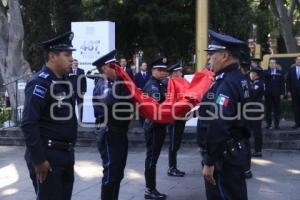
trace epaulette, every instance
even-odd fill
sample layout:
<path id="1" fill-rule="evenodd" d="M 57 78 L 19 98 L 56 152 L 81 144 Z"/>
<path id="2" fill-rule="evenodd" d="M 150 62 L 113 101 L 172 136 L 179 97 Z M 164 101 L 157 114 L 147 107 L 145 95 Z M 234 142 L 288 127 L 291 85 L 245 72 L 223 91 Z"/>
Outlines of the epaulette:
<path id="1" fill-rule="evenodd" d="M 215 80 L 223 79 L 225 73 L 224 72 L 220 74 L 215 77 Z"/>
<path id="2" fill-rule="evenodd" d="M 49 73 L 43 71 L 37 76 L 44 79 L 46 79 L 50 76 Z"/>

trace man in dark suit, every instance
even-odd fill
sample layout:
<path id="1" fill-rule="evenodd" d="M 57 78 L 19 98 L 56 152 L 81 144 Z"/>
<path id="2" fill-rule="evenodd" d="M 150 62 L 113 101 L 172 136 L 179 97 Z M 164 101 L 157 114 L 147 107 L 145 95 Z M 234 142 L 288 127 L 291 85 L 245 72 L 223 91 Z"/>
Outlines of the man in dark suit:
<path id="1" fill-rule="evenodd" d="M 299 128 L 300 128 L 300 57 L 299 55 L 296 59 L 296 61 L 295 66 L 291 66 L 287 76 L 287 88 L 291 95 L 292 99 L 292 103 L 294 114 L 295 125 L 292 127 L 296 129 Z"/>
<path id="2" fill-rule="evenodd" d="M 140 72 L 138 72 L 135 76 L 135 83 L 138 88 L 143 89 L 146 83 L 149 79 L 151 76 L 152 75 L 148 72 L 147 71 L 147 63 L 145 62 L 143 62 L 140 67 Z"/>
<path id="3" fill-rule="evenodd" d="M 127 74 L 132 78 L 130 79 L 134 80 L 134 76 L 132 71 L 130 67 L 129 67 L 126 59 L 124 58 L 120 58 L 120 61 L 119 62 L 122 69 L 127 72 Z"/>
<path id="4" fill-rule="evenodd" d="M 74 59 L 72 67 L 72 72 L 69 73 L 69 78 L 72 84 L 75 94 L 75 99 L 77 104 L 78 110 L 78 114 L 79 114 L 78 118 L 81 122 L 82 121 L 83 107 L 83 101 L 84 95 L 86 91 L 87 87 L 86 79 L 84 70 L 80 68 L 78 68 L 78 60 Z"/>
<path id="5" fill-rule="evenodd" d="M 277 64 L 275 59 L 270 59 L 269 63 L 269 67 L 267 71 L 265 73 L 265 84 L 266 88 L 265 93 L 266 115 L 267 130 L 268 129 L 272 129 L 272 110 L 274 113 L 274 121 L 275 129 L 280 129 L 279 125 L 281 113 L 281 105 L 280 107 L 281 98 L 284 94 L 285 93 L 283 72 Z"/>
<path id="6" fill-rule="evenodd" d="M 135 75 L 134 80 L 137 87 L 142 90 L 147 82 L 150 78 L 151 77 L 151 73 L 147 71 L 147 64 L 146 62 L 142 62 L 142 64 L 140 66 L 140 72 L 139 72 L 136 74 Z M 141 116 L 139 116 L 139 122 L 141 126 L 143 126 L 145 119 Z"/>

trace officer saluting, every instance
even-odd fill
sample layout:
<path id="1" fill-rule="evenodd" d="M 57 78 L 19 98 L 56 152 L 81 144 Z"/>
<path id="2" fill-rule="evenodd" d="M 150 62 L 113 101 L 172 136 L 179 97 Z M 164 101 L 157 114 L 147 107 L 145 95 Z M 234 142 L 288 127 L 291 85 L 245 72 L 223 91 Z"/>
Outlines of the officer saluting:
<path id="1" fill-rule="evenodd" d="M 128 152 L 128 140 L 127 133 L 129 124 L 133 116 L 133 106 L 129 98 L 131 98 L 128 91 L 123 83 L 123 80 L 118 76 L 116 71 L 108 65 L 117 61 L 115 58 L 116 53 L 115 49 L 92 63 L 96 67 L 103 76 L 99 77 L 93 92 L 93 99 L 96 123 L 106 123 L 105 126 L 100 128 L 99 133 L 98 147 L 103 163 L 103 174 L 101 192 L 101 200 L 117 200 L 119 195 L 120 183 L 124 176 L 124 169 L 125 169 Z"/>
<path id="2" fill-rule="evenodd" d="M 144 123 L 144 127 L 146 139 L 147 151 L 145 163 L 145 172 L 146 190 L 144 195 L 145 199 L 166 199 L 166 195 L 161 193 L 157 191 L 156 186 L 156 166 L 166 134 L 166 124 L 156 123 L 153 122 L 148 119 L 146 119 Z M 167 71 L 167 65 L 163 62 L 164 58 L 160 57 L 151 64 L 152 69 L 152 76 L 146 84 L 143 90 L 146 94 L 154 98 L 158 103 L 162 103 L 165 99 L 166 87 L 164 80 L 167 74 L 166 69 Z"/>
<path id="3" fill-rule="evenodd" d="M 168 128 L 168 132 L 170 137 L 169 156 L 169 168 L 167 173 L 169 176 L 182 177 L 185 175 L 185 172 L 181 171 L 177 169 L 177 153 L 180 147 L 182 139 L 182 136 L 184 132 L 186 120 L 177 120 L 176 121 L 170 124 Z M 179 63 L 169 66 L 168 70 L 170 74 L 170 78 L 174 77 L 181 78 L 182 78 L 183 75 L 182 70 L 183 69 L 180 63 Z"/>
<path id="4" fill-rule="evenodd" d="M 229 200 L 247 200 L 247 195 L 245 177 L 243 176 L 246 163 L 246 155 L 247 151 L 243 142 L 244 138 L 249 138 L 249 132 L 246 122 L 243 118 L 243 112 L 238 111 L 240 106 L 242 111 L 244 103 L 248 101 L 249 95 L 249 87 L 248 82 L 245 77 L 241 72 L 239 68 L 239 64 L 240 50 L 245 43 L 233 37 L 209 31 L 211 38 L 211 42 L 207 49 L 209 62 L 213 70 L 216 74 L 214 83 L 206 94 L 202 102 L 206 102 L 202 107 L 200 104 L 199 113 L 201 118 L 201 122 L 198 127 L 198 138 L 201 138 L 199 142 L 202 150 L 203 164 L 203 174 L 205 178 L 206 195 L 208 200 L 228 199 Z"/>
<path id="5" fill-rule="evenodd" d="M 32 181 L 37 195 L 37 199 L 42 200 L 50 199 L 61 200 L 70 200 L 71 198 L 74 179 L 74 152 L 73 147 L 75 143 L 77 135 L 77 122 L 74 107 L 73 91 L 66 75 L 71 69 L 73 60 L 72 53 L 74 50 L 71 44 L 73 37 L 73 32 L 68 32 L 40 44 L 44 48 L 46 64 L 43 66 L 42 70 L 35 74 L 27 84 L 25 90 L 25 102 L 21 127 L 25 138 L 26 148 L 25 158 L 27 163 Z"/>

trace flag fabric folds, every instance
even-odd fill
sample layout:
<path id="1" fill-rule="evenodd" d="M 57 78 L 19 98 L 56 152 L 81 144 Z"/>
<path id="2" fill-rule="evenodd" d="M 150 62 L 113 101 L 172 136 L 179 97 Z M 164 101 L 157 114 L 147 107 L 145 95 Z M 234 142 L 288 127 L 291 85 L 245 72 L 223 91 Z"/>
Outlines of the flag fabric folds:
<path id="1" fill-rule="evenodd" d="M 115 69 L 119 76 L 123 79 L 126 86 L 132 96 L 133 101 L 137 103 L 137 108 L 140 115 L 155 122 L 162 123 L 169 123 L 175 120 L 183 119 L 190 110 L 198 104 L 200 103 L 202 98 L 209 88 L 212 83 L 213 79 L 214 73 L 206 69 L 196 73 L 190 83 L 183 78 L 174 77 L 169 79 L 168 84 L 166 99 L 163 103 L 159 104 L 156 100 L 150 97 L 143 93 L 140 89 L 136 87 L 133 81 L 126 72 L 119 67 L 117 63 L 111 63 L 110 66 L 111 68 Z"/>

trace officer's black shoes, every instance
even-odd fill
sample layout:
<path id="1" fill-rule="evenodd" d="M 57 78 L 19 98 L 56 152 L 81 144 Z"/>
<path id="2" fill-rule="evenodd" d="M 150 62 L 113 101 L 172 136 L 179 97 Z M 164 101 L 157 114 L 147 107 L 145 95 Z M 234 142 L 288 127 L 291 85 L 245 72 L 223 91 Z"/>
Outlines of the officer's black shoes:
<path id="1" fill-rule="evenodd" d="M 181 171 L 176 168 L 169 168 L 168 173 L 167 171 L 168 176 L 181 177 L 183 177 L 185 174 L 185 172 Z"/>
<path id="2" fill-rule="evenodd" d="M 101 188 L 101 200 L 116 200 L 118 199 L 120 186 L 119 184 L 114 184 L 116 185 L 102 185 Z"/>
<path id="3" fill-rule="evenodd" d="M 168 196 L 159 192 L 155 189 L 152 189 L 146 188 L 144 198 L 145 196 L 145 199 L 160 200 L 165 200 L 167 197 Z"/>
<path id="4" fill-rule="evenodd" d="M 251 170 L 247 170 L 249 171 L 244 172 L 244 177 L 247 179 L 249 179 L 253 177 Z"/>
<path id="5" fill-rule="evenodd" d="M 262 157 L 262 152 L 254 152 L 253 154 L 252 152 L 252 157 Z"/>
<path id="6" fill-rule="evenodd" d="M 272 130 L 272 126 L 267 125 L 266 128 L 266 129 L 271 130 Z"/>

